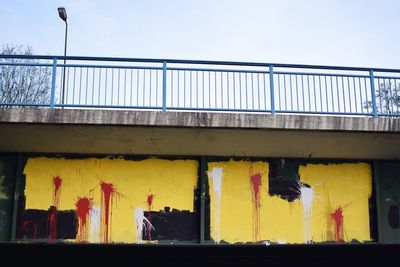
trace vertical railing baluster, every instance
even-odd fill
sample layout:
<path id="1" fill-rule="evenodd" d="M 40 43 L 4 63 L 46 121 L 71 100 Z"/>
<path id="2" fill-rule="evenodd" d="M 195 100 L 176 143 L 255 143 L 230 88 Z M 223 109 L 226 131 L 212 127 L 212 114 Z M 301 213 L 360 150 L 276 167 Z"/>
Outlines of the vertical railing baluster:
<path id="1" fill-rule="evenodd" d="M 374 71 L 372 69 L 369 71 L 370 75 L 370 85 L 371 89 L 372 105 L 373 116 L 376 117 L 377 117 L 376 97 L 375 90 L 374 75 Z"/>
<path id="2" fill-rule="evenodd" d="M 275 114 L 275 107 L 274 90 L 274 81 L 273 77 L 274 77 L 273 69 L 273 65 L 269 65 L 269 69 L 270 83 L 270 95 L 271 101 L 270 99 L 271 105 L 271 113 L 274 114 Z"/>
<path id="3" fill-rule="evenodd" d="M 79 105 L 83 104 L 81 102 L 81 98 L 82 84 L 82 68 L 80 68 L 80 84 L 79 88 L 80 86 L 79 91 L 78 103 Z"/>
<path id="4" fill-rule="evenodd" d="M 391 85 L 391 79 L 389 79 L 389 87 L 390 93 L 389 100 L 391 101 L 389 101 L 391 105 L 391 109 L 392 108 L 390 113 L 393 113 L 394 112 L 394 108 L 393 104 L 395 97 L 394 98 L 393 93 Z M 395 80 L 394 82 L 394 87 L 395 85 Z"/>
<path id="5" fill-rule="evenodd" d="M 288 111 L 287 99 L 286 80 L 286 74 L 283 74 L 283 90 L 284 96 L 285 110 Z"/>
<path id="6" fill-rule="evenodd" d="M 156 105 L 158 108 L 158 102 L 159 104 L 158 99 L 158 95 L 159 91 L 158 86 L 159 81 L 158 81 L 159 79 L 158 74 L 159 76 L 158 72 L 159 74 L 159 70 L 156 70 Z"/>
<path id="7" fill-rule="evenodd" d="M 330 76 L 331 93 L 332 100 L 331 98 L 332 106 L 332 112 L 335 112 L 334 97 L 333 82 L 333 76 Z"/>
<path id="8" fill-rule="evenodd" d="M 55 58 L 53 59 L 52 74 L 52 82 L 51 89 L 50 104 L 50 108 L 53 109 L 54 109 L 55 94 L 56 80 L 57 62 L 57 58 Z"/>
<path id="9" fill-rule="evenodd" d="M 166 61 L 163 61 L 163 88 L 162 98 L 163 100 L 162 105 L 162 109 L 165 113 L 166 109 L 166 101 L 167 77 L 167 65 Z M 171 89 L 172 91 L 172 88 Z"/>
<path id="10" fill-rule="evenodd" d="M 101 83 L 102 85 L 101 80 L 101 76 L 102 70 L 103 69 L 99 68 L 99 81 L 98 94 L 98 98 L 97 102 L 99 106 L 100 105 L 100 101 L 101 87 Z M 93 104 L 94 106 L 94 103 Z"/>
<path id="11" fill-rule="evenodd" d="M 76 76 L 76 67 L 72 68 L 74 69 L 73 76 L 73 83 L 72 98 L 72 104 L 75 104 L 75 92 Z"/>

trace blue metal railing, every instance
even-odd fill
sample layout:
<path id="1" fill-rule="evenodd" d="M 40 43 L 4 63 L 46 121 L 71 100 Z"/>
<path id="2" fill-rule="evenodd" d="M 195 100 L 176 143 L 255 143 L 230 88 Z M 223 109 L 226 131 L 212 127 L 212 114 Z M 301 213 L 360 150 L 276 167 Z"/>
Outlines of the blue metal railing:
<path id="1" fill-rule="evenodd" d="M 144 59 L 48 56 L 10 55 L 0 55 L 0 107 L 16 107 L 87 108 L 181 110 L 194 110 L 248 112 L 325 114 L 378 116 L 400 116 L 400 70 L 390 69 L 284 64 L 158 59 Z M 62 64 L 65 59 L 68 63 Z"/>

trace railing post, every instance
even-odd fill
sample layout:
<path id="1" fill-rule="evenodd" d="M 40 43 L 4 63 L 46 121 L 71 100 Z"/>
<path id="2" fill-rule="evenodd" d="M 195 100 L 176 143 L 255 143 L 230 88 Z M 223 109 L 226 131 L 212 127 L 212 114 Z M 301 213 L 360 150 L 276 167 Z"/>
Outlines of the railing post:
<path id="1" fill-rule="evenodd" d="M 166 109 L 166 103 L 167 85 L 167 65 L 166 61 L 163 61 L 163 79 L 162 96 L 162 109 L 165 113 Z"/>
<path id="2" fill-rule="evenodd" d="M 375 86 L 374 79 L 374 71 L 372 69 L 368 72 L 370 72 L 370 82 L 371 92 L 372 102 L 373 116 L 376 117 L 377 117 L 377 113 L 376 98 Z"/>
<path id="3" fill-rule="evenodd" d="M 52 76 L 51 94 L 50 99 L 50 108 L 53 109 L 54 109 L 55 95 L 56 80 L 57 62 L 57 58 L 55 58 L 53 59 Z"/>
<path id="4" fill-rule="evenodd" d="M 273 69 L 273 65 L 269 65 L 269 69 L 270 83 L 270 95 L 271 101 L 270 99 L 271 105 L 271 112 L 274 116 L 275 112 L 275 108 L 274 93 L 274 88 Z"/>

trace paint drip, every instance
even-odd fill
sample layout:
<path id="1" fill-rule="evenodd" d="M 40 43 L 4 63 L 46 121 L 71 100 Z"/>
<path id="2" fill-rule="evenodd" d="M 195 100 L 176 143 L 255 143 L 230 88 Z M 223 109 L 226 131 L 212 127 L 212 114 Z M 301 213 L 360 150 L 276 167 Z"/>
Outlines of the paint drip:
<path id="1" fill-rule="evenodd" d="M 155 229 L 148 219 L 144 216 L 144 209 L 142 208 L 136 208 L 134 212 L 134 216 L 136 225 L 136 243 L 140 244 L 143 240 L 143 235 L 144 231 L 147 232 L 147 229 L 150 228 L 150 231 Z"/>
<path id="2" fill-rule="evenodd" d="M 51 206 L 48 212 L 49 212 L 48 219 L 48 236 L 50 240 L 50 242 L 55 242 L 55 241 L 57 237 L 57 218 L 58 212 L 56 207 L 52 206 Z"/>
<path id="3" fill-rule="evenodd" d="M 150 241 L 152 239 L 151 234 L 151 232 L 152 228 L 150 227 L 151 223 L 151 213 L 153 205 L 154 196 L 155 195 L 151 194 L 147 196 L 147 203 L 148 211 L 148 215 L 146 219 L 146 223 L 150 224 L 146 227 L 146 231 L 147 237 Z"/>
<path id="4" fill-rule="evenodd" d="M 151 211 L 152 209 L 152 207 L 154 196 L 155 195 L 151 194 L 147 196 L 147 199 L 148 211 Z"/>
<path id="5" fill-rule="evenodd" d="M 98 206 L 92 205 L 90 212 L 90 238 L 89 238 L 91 243 L 100 243 L 100 230 L 101 218 L 100 213 L 101 215 L 100 209 Z"/>
<path id="6" fill-rule="evenodd" d="M 77 233 L 76 242 L 87 242 L 88 240 L 89 234 L 90 220 L 90 213 L 92 205 L 92 200 L 86 197 L 82 197 L 84 198 L 78 198 L 77 202 L 75 203 L 77 211 L 76 211 L 78 222 L 78 229 Z"/>
<path id="7" fill-rule="evenodd" d="M 314 199 L 314 192 L 312 188 L 299 182 L 298 183 L 298 188 L 301 205 L 302 206 L 303 224 L 304 242 L 307 243 L 311 243 L 312 239 L 312 219 L 311 221 L 312 213 L 312 206 Z"/>
<path id="8" fill-rule="evenodd" d="M 220 243 L 221 237 L 220 238 L 221 216 L 221 200 L 222 186 L 223 168 L 219 167 L 213 167 L 212 171 L 207 173 L 209 177 L 212 181 L 214 196 L 215 196 L 212 204 L 213 218 L 213 227 L 215 235 L 214 237 L 216 244 Z"/>
<path id="9" fill-rule="evenodd" d="M 257 173 L 250 176 L 250 182 L 252 190 L 253 216 L 253 242 L 257 242 L 260 241 L 260 212 L 261 204 L 260 191 L 262 183 L 262 178 L 261 174 Z"/>
<path id="10" fill-rule="evenodd" d="M 101 181 L 100 185 L 101 189 L 101 217 L 102 221 L 101 226 L 101 242 L 106 243 L 108 243 L 110 239 L 110 231 L 111 225 L 110 218 L 112 214 L 112 208 L 113 198 L 116 192 L 116 191 L 113 184 Z"/>
<path id="11" fill-rule="evenodd" d="M 340 205 L 334 212 L 330 214 L 331 218 L 334 222 L 335 232 L 335 240 L 338 242 L 343 242 L 344 240 L 343 220 L 343 209 Z"/>
<path id="12" fill-rule="evenodd" d="M 54 176 L 52 180 L 53 186 L 53 191 L 52 206 L 56 207 L 57 209 L 59 208 L 60 200 L 61 189 L 62 183 L 62 179 L 58 176 Z"/>

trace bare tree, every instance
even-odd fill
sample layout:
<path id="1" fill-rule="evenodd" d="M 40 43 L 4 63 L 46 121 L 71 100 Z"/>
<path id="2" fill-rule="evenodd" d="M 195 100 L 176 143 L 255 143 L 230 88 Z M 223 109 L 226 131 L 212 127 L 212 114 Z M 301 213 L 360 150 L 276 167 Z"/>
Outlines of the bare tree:
<path id="1" fill-rule="evenodd" d="M 0 106 L 5 107 L 28 105 L 49 104 L 51 85 L 51 68 L 44 66 L 35 66 L 40 62 L 35 59 L 1 58 L 0 56 Z M 32 50 L 30 47 L 26 47 L 13 45 L 3 45 L 0 52 L 0 55 L 32 55 Z M 23 64 L 30 64 L 28 66 Z"/>
<path id="2" fill-rule="evenodd" d="M 400 114 L 400 83 L 396 83 L 396 80 L 390 81 L 392 80 L 387 80 L 380 83 L 378 88 L 377 88 L 375 93 L 376 99 L 376 108 L 378 113 L 387 114 Z M 368 101 L 365 105 L 365 108 L 372 108 L 372 101 Z"/>

